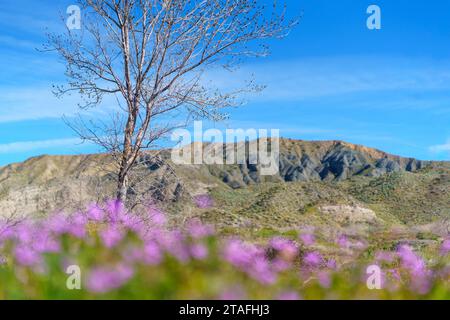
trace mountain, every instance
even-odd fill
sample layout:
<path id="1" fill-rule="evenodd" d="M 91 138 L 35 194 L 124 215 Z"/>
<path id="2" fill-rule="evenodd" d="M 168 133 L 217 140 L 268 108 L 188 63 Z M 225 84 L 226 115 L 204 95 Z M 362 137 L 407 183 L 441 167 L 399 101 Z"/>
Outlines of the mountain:
<path id="1" fill-rule="evenodd" d="M 131 199 L 142 200 L 141 196 L 151 194 L 155 199 L 166 200 L 166 210 L 181 220 L 184 215 L 197 215 L 223 228 L 263 229 L 284 228 L 307 224 L 320 226 L 339 227 L 354 224 L 368 226 L 387 225 L 410 226 L 420 226 L 426 230 L 444 228 L 442 222 L 450 217 L 450 164 L 445 162 L 422 161 L 388 154 L 379 150 L 340 141 L 308 141 L 280 139 L 280 151 L 279 172 L 272 176 L 263 176 L 259 166 L 250 164 L 248 157 L 244 164 L 228 165 L 174 165 L 170 159 L 170 150 L 144 153 L 132 178 L 134 182 L 129 191 Z M 0 168 L 0 212 L 4 217 L 12 214 L 37 216 L 61 209 L 71 210 L 84 208 L 88 202 L 106 200 L 114 195 L 114 162 L 110 156 L 99 154 L 72 156 L 41 156 L 19 163 Z M 215 204 L 212 208 L 198 209 L 193 205 L 192 197 L 209 193 Z M 231 147 L 225 144 L 224 149 Z"/>
<path id="2" fill-rule="evenodd" d="M 222 167 L 218 170 L 210 170 L 216 175 L 223 178 L 224 182 L 232 187 L 237 188 L 254 183 L 259 183 L 264 180 L 289 182 L 304 181 L 342 181 L 357 176 L 378 177 L 387 173 L 406 171 L 414 172 L 427 166 L 430 162 L 396 156 L 374 149 L 339 141 L 306 141 L 286 139 L 280 139 L 280 154 L 279 173 L 266 179 L 262 177 L 257 166 L 248 164 L 248 157 L 246 163 L 237 167 L 233 166 Z"/>

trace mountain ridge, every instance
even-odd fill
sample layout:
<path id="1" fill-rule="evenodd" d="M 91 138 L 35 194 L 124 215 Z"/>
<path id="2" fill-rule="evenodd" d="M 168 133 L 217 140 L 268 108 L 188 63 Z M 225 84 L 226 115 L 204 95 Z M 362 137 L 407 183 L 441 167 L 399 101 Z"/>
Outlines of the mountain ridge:
<path id="1" fill-rule="evenodd" d="M 318 180 L 344 180 L 354 175 L 364 174 L 376 176 L 393 171 L 414 171 L 432 163 L 441 163 L 441 161 L 420 160 L 410 157 L 404 157 L 391 154 L 378 149 L 339 140 L 301 140 L 285 138 L 280 138 L 280 170 L 281 180 L 290 181 L 307 180 L 311 179 Z M 50 171 L 48 179 L 52 178 L 52 165 L 56 166 L 53 170 L 66 173 L 75 170 L 78 162 L 82 163 L 94 160 L 102 162 L 103 156 L 106 160 L 109 156 L 104 153 L 77 155 L 41 155 L 29 158 L 22 162 L 12 163 L 0 168 L 0 184 L 5 178 L 5 174 L 23 171 L 31 177 L 36 176 L 34 172 L 26 173 L 30 167 L 41 176 Z M 247 173 L 254 171 L 247 158 L 244 166 L 240 166 L 242 172 L 245 176 L 242 182 L 247 183 L 252 181 L 258 183 L 261 178 Z M 170 149 L 161 149 L 164 158 L 168 161 Z M 46 167 L 43 173 L 41 167 Z"/>
<path id="2" fill-rule="evenodd" d="M 280 139 L 280 170 L 275 176 L 262 176 L 258 165 L 251 165 L 247 156 L 245 163 L 232 165 L 177 165 L 170 162 L 170 148 L 157 152 L 143 152 L 135 175 L 140 179 L 129 192 L 131 198 L 149 192 L 159 198 L 168 200 L 168 210 L 175 212 L 197 212 L 189 203 L 195 195 L 210 194 L 221 209 L 214 209 L 205 219 L 216 219 L 222 224 L 232 223 L 227 219 L 249 219 L 258 224 L 278 225 L 291 224 L 301 221 L 312 208 L 318 212 L 335 212 L 335 207 L 345 211 L 369 212 L 373 210 L 387 221 L 427 223 L 433 221 L 434 212 L 447 214 L 450 203 L 450 163 L 439 161 L 425 161 L 393 155 L 380 150 L 339 140 L 323 141 L 311 141 L 288 139 Z M 0 215 L 7 215 L 15 213 L 38 216 L 57 210 L 75 210 L 84 208 L 89 202 L 101 202 L 114 196 L 115 186 L 114 175 L 115 167 L 111 157 L 105 154 L 41 156 L 0 168 Z M 167 179 L 166 174 L 173 171 L 176 177 Z M 154 190 L 155 182 L 160 188 Z"/>
<path id="3" fill-rule="evenodd" d="M 354 149 L 360 150 L 369 153 L 379 154 L 381 155 L 393 157 L 398 157 L 408 159 L 414 159 L 419 161 L 428 162 L 450 162 L 450 161 L 440 160 L 426 160 L 413 157 L 405 155 L 400 155 L 393 153 L 384 151 L 376 147 L 372 147 L 361 144 L 349 142 L 348 141 L 335 139 L 331 140 L 309 140 L 289 138 L 283 137 L 279 139 L 282 141 L 287 141 L 302 142 L 314 144 L 335 145 L 342 144 Z M 85 156 L 108 155 L 105 153 L 99 152 L 101 153 L 93 153 L 71 154 L 43 154 L 32 156 L 21 161 L 17 161 L 0 165 L 0 170 L 4 169 L 11 166 L 20 165 L 36 159 L 39 159 L 47 157 L 72 157 Z M 163 148 L 160 150 L 171 150 L 171 148 Z"/>

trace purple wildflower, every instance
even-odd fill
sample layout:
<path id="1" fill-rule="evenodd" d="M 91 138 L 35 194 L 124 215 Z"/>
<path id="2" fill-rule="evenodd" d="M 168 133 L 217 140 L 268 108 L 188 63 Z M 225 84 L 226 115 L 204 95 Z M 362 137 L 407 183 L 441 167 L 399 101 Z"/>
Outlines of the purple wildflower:
<path id="1" fill-rule="evenodd" d="M 273 261 L 275 269 L 281 271 L 286 270 L 290 268 L 292 262 L 298 254 L 298 249 L 296 245 L 293 241 L 284 238 L 278 237 L 274 237 L 270 242 L 270 246 L 278 252 L 277 258 Z"/>
<path id="2" fill-rule="evenodd" d="M 85 237 L 86 235 L 86 229 L 84 225 L 75 224 L 71 224 L 67 232 L 77 238 L 81 239 Z"/>
<path id="3" fill-rule="evenodd" d="M 86 235 L 86 225 L 88 221 L 87 217 L 80 213 L 78 213 L 71 217 L 70 221 L 67 226 L 67 232 L 72 235 L 80 239 L 85 237 Z"/>
<path id="4" fill-rule="evenodd" d="M 279 294 L 277 299 L 280 300 L 284 301 L 295 300 L 301 300 L 301 298 L 299 294 L 297 292 L 293 291 L 286 291 Z"/>
<path id="5" fill-rule="evenodd" d="M 214 206 L 214 203 L 212 199 L 209 195 L 205 194 L 203 195 L 199 195 L 194 197 L 194 200 L 197 207 L 201 209 L 205 209 L 210 208 Z"/>
<path id="6" fill-rule="evenodd" d="M 202 244 L 194 244 L 190 246 L 190 251 L 191 255 L 194 259 L 201 260 L 205 259 L 208 255 L 208 250 L 206 246 Z"/>
<path id="7" fill-rule="evenodd" d="M 251 276 L 256 280 L 265 285 L 272 284 L 276 281 L 276 275 L 274 271 L 270 268 L 270 265 L 266 258 L 260 256 L 255 258 L 252 264 L 247 272 Z"/>
<path id="8" fill-rule="evenodd" d="M 340 246 L 342 248 L 346 249 L 350 247 L 351 246 L 351 242 L 349 241 L 347 236 L 345 235 L 340 235 L 336 241 L 336 244 Z"/>
<path id="9" fill-rule="evenodd" d="M 86 225 L 88 221 L 88 217 L 82 213 L 80 212 L 78 212 L 72 216 L 72 223 L 82 225 Z"/>
<path id="10" fill-rule="evenodd" d="M 121 287 L 128 281 L 133 277 L 134 271 L 132 268 L 126 265 L 119 265 L 113 268 L 96 268 L 91 271 L 88 277 L 86 285 L 89 291 L 96 293 L 106 293 L 113 290 Z"/>
<path id="11" fill-rule="evenodd" d="M 276 238 L 271 239 L 270 243 L 271 247 L 279 252 L 288 253 L 286 254 L 292 255 L 296 255 L 298 251 L 297 247 L 294 242 L 288 239 L 283 238 L 279 237 L 274 237 Z"/>
<path id="12" fill-rule="evenodd" d="M 445 240 L 444 240 L 441 246 L 441 247 L 440 251 L 442 255 L 448 255 L 446 254 L 450 253 L 450 238 L 449 238 Z"/>
<path id="13" fill-rule="evenodd" d="M 156 226 L 160 227 L 165 225 L 167 221 L 165 214 L 160 210 L 154 207 L 151 207 L 149 211 L 149 217 L 153 225 Z"/>
<path id="14" fill-rule="evenodd" d="M 281 259 L 277 257 L 272 262 L 272 267 L 275 271 L 280 272 L 286 271 L 287 270 L 291 268 L 292 264 L 291 262 L 286 260 L 287 259 Z"/>
<path id="15" fill-rule="evenodd" d="M 321 271 L 319 272 L 318 272 L 317 276 L 319 283 L 323 288 L 327 289 L 331 287 L 331 281 L 332 281 L 330 273 L 327 271 Z"/>
<path id="16" fill-rule="evenodd" d="M 410 247 L 406 245 L 402 245 L 398 248 L 397 253 L 401 260 L 402 266 L 406 269 L 410 271 L 413 275 L 422 275 L 424 272 L 426 268 L 425 262 L 418 256 L 415 254 L 411 247 Z"/>
<path id="17" fill-rule="evenodd" d="M 337 263 L 335 259 L 329 259 L 326 264 L 326 267 L 331 270 L 337 270 Z"/>
<path id="18" fill-rule="evenodd" d="M 0 246 L 3 241 L 8 240 L 14 238 L 16 231 L 14 227 L 5 223 L 4 223 L 0 225 Z"/>
<path id="19" fill-rule="evenodd" d="M 144 222 L 139 216 L 124 212 L 119 216 L 120 221 L 123 225 L 124 226 L 130 230 L 135 232 L 139 234 L 143 229 L 144 231 Z"/>
<path id="20" fill-rule="evenodd" d="M 220 295 L 219 299 L 222 300 L 242 300 L 246 299 L 246 295 L 245 291 L 242 287 L 238 286 L 235 287 L 226 289 Z"/>
<path id="21" fill-rule="evenodd" d="M 157 244 L 157 243 L 153 241 L 150 241 L 145 244 L 144 251 L 144 255 L 143 259 L 145 264 L 152 265 L 156 265 L 160 263 L 162 259 L 162 254 L 161 250 Z"/>
<path id="22" fill-rule="evenodd" d="M 20 265 L 25 266 L 32 266 L 38 264 L 41 260 L 41 255 L 31 248 L 26 246 L 17 246 L 14 251 L 14 254 L 17 261 Z"/>
<path id="23" fill-rule="evenodd" d="M 164 233 L 164 235 L 161 239 L 157 239 L 163 248 L 180 262 L 187 262 L 190 257 L 187 246 L 185 244 L 185 238 L 183 234 L 178 230 L 172 230 L 172 231 Z"/>
<path id="24" fill-rule="evenodd" d="M 37 234 L 32 244 L 32 249 L 39 253 L 55 253 L 60 251 L 60 245 L 59 241 L 54 238 L 53 236 L 48 234 L 44 232 Z"/>
<path id="25" fill-rule="evenodd" d="M 312 267 L 316 267 L 320 266 L 323 262 L 323 259 L 321 254 L 317 252 L 308 252 L 310 253 L 306 253 L 303 259 L 304 263 L 308 266 Z"/>
<path id="26" fill-rule="evenodd" d="M 214 229 L 212 226 L 203 224 L 199 219 L 192 219 L 188 224 L 188 232 L 191 237 L 195 239 L 199 239 L 210 236 L 214 234 Z"/>
<path id="27" fill-rule="evenodd" d="M 56 213 L 58 214 L 55 214 L 49 218 L 46 224 L 46 227 L 52 232 L 58 235 L 68 232 L 70 224 L 67 222 L 68 218 L 62 214 L 60 213 Z"/>
<path id="28" fill-rule="evenodd" d="M 253 245 L 248 244 L 244 243 L 239 240 L 232 240 L 225 244 L 223 255 L 224 255 L 224 259 L 233 265 L 239 268 L 244 269 L 251 264 L 253 257 L 257 250 Z"/>
<path id="29" fill-rule="evenodd" d="M 104 245 L 108 248 L 112 248 L 122 241 L 124 234 L 123 230 L 121 230 L 119 226 L 115 225 L 111 225 L 113 226 L 109 226 L 105 229 L 100 232 L 100 237 Z"/>
<path id="30" fill-rule="evenodd" d="M 276 275 L 264 255 L 264 251 L 253 245 L 242 242 L 238 240 L 232 240 L 225 244 L 223 255 L 224 259 L 242 271 L 245 272 L 255 279 L 264 284 L 272 284 L 276 279 Z"/>
<path id="31" fill-rule="evenodd" d="M 32 242 L 34 237 L 35 229 L 30 223 L 23 223 L 16 228 L 15 233 L 15 237 L 20 243 L 24 244 L 28 244 Z"/>
<path id="32" fill-rule="evenodd" d="M 430 272 L 427 268 L 424 260 L 414 253 L 411 247 L 403 245 L 398 248 L 397 253 L 401 260 L 402 267 L 409 271 L 411 278 L 411 287 L 419 293 L 424 294 L 430 289 Z"/>
<path id="33" fill-rule="evenodd" d="M 87 210 L 87 216 L 90 220 L 99 222 L 102 221 L 103 221 L 105 214 L 103 210 L 98 205 L 94 204 L 93 204 L 89 206 Z"/>
<path id="34" fill-rule="evenodd" d="M 310 246 L 314 245 L 315 241 L 315 237 L 314 234 L 308 233 L 304 233 L 306 234 L 301 234 L 299 237 L 301 241 L 302 241 L 305 246 Z"/>
<path id="35" fill-rule="evenodd" d="M 124 205 L 121 201 L 117 200 L 111 200 L 106 203 L 106 210 L 108 215 L 109 221 L 114 223 L 118 222 L 125 209 Z"/>

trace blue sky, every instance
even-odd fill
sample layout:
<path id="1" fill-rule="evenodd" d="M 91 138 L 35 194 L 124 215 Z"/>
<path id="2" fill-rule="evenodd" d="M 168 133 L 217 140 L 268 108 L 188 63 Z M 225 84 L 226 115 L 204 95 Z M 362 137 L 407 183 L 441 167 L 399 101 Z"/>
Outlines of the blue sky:
<path id="1" fill-rule="evenodd" d="M 282 136 L 310 140 L 338 139 L 378 148 L 391 153 L 423 159 L 450 160 L 450 2 L 445 0 L 426 1 L 356 0 L 288 0 L 288 9 L 291 16 L 303 12 L 301 23 L 285 40 L 271 42 L 272 53 L 271 57 L 248 62 L 231 76 L 219 72 L 212 77 L 220 87 L 231 87 L 252 73 L 260 83 L 267 85 L 267 89 L 261 94 L 247 97 L 248 103 L 243 107 L 232 110 L 230 120 L 216 127 L 243 128 L 280 128 Z M 72 1 L 42 0 L 1 0 L 0 8 L 0 166 L 42 154 L 66 154 L 97 151 L 96 147 L 80 144 L 76 136 L 60 118 L 64 115 L 69 117 L 77 112 L 77 98 L 70 97 L 59 100 L 52 96 L 51 84 L 64 82 L 63 67 L 54 55 L 41 53 L 35 50 L 45 41 L 45 27 L 55 31 L 62 26 L 60 16 Z M 376 4 L 381 8 L 382 30 L 368 30 L 366 26 L 366 9 L 371 4 Z M 99 115 L 106 110 L 95 110 Z"/>

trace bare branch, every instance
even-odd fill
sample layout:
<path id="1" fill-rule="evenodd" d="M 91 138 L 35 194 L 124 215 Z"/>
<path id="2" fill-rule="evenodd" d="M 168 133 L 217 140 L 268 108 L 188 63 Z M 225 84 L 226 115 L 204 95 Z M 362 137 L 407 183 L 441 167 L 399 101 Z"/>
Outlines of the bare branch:
<path id="1" fill-rule="evenodd" d="M 66 64 L 67 87 L 55 86 L 55 92 L 58 96 L 75 92 L 81 95 L 84 103 L 79 106 L 86 108 L 99 105 L 105 96 L 115 96 L 119 105 L 123 106 L 122 115 L 116 115 L 108 122 L 103 121 L 99 123 L 79 121 L 76 131 L 82 138 L 98 144 L 118 158 L 118 197 L 124 201 L 127 193 L 128 174 L 135 165 L 142 150 L 150 147 L 157 141 L 168 134 L 176 125 L 165 123 L 172 114 L 187 118 L 193 116 L 219 120 L 225 117 L 223 109 L 241 104 L 237 99 L 242 92 L 261 89 L 253 84 L 234 92 L 223 92 L 202 85 L 202 78 L 210 67 L 237 65 L 243 59 L 268 55 L 265 39 L 285 37 L 297 21 L 287 21 L 284 7 L 279 9 L 275 0 L 271 9 L 267 1 L 245 0 L 78 0 L 83 12 L 83 30 L 79 32 L 68 30 L 65 35 L 49 35 L 45 49 L 56 51 Z"/>

